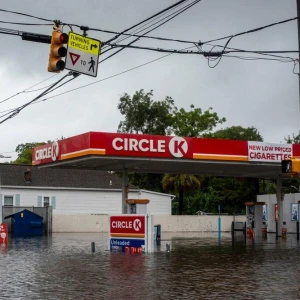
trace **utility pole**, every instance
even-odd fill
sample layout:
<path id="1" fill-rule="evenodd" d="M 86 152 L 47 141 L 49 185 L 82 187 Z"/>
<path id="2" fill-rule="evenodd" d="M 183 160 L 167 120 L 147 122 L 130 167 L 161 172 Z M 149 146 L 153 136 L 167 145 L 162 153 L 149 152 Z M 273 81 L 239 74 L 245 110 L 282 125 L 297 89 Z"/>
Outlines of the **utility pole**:
<path id="1" fill-rule="evenodd" d="M 299 110 L 300 108 L 300 19 L 299 21 L 300 15 L 300 0 L 296 0 L 297 10 L 297 14 L 298 20 L 297 18 L 298 32 L 298 52 L 299 50 L 298 57 L 298 63 L 299 69 L 298 74 L 299 90 Z"/>

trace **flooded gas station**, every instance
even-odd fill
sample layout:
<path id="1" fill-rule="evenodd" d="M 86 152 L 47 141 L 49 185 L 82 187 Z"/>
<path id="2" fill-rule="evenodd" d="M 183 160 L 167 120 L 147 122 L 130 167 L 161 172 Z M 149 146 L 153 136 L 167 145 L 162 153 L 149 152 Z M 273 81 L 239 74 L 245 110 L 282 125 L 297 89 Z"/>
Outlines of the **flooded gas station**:
<path id="1" fill-rule="evenodd" d="M 0 276 L 2 284 L 0 295 L 3 299 L 122 299 L 126 298 L 135 299 L 294 299 L 300 296 L 300 283 L 297 279 L 300 271 L 300 252 L 299 241 L 296 235 L 291 233 L 282 237 L 283 206 L 281 197 L 282 177 L 281 160 L 300 155 L 300 145 L 281 145 L 267 143 L 208 139 L 93 132 L 90 132 L 35 148 L 33 154 L 33 165 L 43 168 L 67 168 L 79 170 L 109 170 L 123 173 L 122 186 L 122 214 L 110 219 L 110 231 L 102 233 L 53 233 L 46 236 L 31 238 L 8 238 L 6 245 L 0 248 Z M 147 215 L 127 214 L 137 199 L 126 199 L 127 174 L 131 171 L 145 173 L 184 173 L 204 175 L 261 178 L 271 178 L 277 181 L 277 221 L 279 228 L 277 232 L 262 235 L 266 230 L 262 221 L 263 214 L 262 210 L 263 202 L 252 203 L 247 211 L 248 223 L 256 224 L 255 238 L 249 236 L 245 225 L 232 237 L 231 232 L 165 232 L 162 227 L 160 240 L 152 239 L 152 224 L 145 222 Z M 130 251 L 135 245 L 126 249 L 132 240 L 144 251 Z"/>
<path id="2" fill-rule="evenodd" d="M 194 232 L 181 234 L 163 234 L 160 244 L 155 246 L 155 250 L 152 254 L 134 255 L 127 253 L 110 253 L 107 248 L 107 234 L 54 234 L 50 236 L 31 238 L 20 238 L 10 239 L 7 250 L 2 249 L 0 256 L 0 275 L 2 287 L 0 294 L 0 299 L 142 299 L 297 299 L 300 295 L 300 283 L 298 279 L 300 270 L 300 250 L 299 243 L 293 235 L 289 235 L 286 240 L 280 239 L 276 240 L 274 234 L 269 234 L 267 240 L 247 240 L 245 245 L 243 238 L 237 238 L 233 245 L 229 234 L 223 234 L 221 242 L 215 234 Z M 91 252 L 91 241 L 95 241 L 95 252 Z M 166 244 L 170 245 L 170 252 L 166 251 Z"/>

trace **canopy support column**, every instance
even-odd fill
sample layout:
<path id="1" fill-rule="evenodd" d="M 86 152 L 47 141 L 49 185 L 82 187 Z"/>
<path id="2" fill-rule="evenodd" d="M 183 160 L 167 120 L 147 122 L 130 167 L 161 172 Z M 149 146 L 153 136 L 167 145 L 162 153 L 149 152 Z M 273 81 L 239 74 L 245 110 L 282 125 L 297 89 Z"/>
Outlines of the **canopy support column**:
<path id="1" fill-rule="evenodd" d="M 127 212 L 127 207 L 126 200 L 128 197 L 128 172 L 126 168 L 124 167 L 123 166 L 122 177 L 122 214 L 126 214 Z"/>
<path id="2" fill-rule="evenodd" d="M 282 176 L 278 175 L 277 174 L 276 183 L 276 192 L 278 211 L 278 235 L 275 237 L 281 236 L 282 231 L 283 219 L 283 211 L 282 186 Z"/>

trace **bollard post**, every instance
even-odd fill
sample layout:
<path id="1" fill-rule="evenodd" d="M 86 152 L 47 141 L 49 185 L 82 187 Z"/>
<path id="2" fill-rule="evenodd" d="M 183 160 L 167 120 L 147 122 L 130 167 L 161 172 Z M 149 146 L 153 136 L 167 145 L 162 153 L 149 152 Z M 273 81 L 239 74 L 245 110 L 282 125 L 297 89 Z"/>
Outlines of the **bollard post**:
<path id="1" fill-rule="evenodd" d="M 244 232 L 243 232 L 244 234 L 245 244 L 247 240 L 247 222 L 244 222 Z"/>
<path id="2" fill-rule="evenodd" d="M 263 222 L 262 227 L 262 236 L 265 240 L 267 237 L 267 226 L 265 222 Z"/>
<path id="3" fill-rule="evenodd" d="M 232 239 L 232 243 L 234 243 L 234 221 L 232 221 L 231 230 Z"/>
<path id="4" fill-rule="evenodd" d="M 91 250 L 93 254 L 95 251 L 95 242 L 92 242 L 91 245 Z"/>
<path id="5" fill-rule="evenodd" d="M 283 221 L 282 230 L 282 237 L 284 240 L 287 236 L 287 226 L 285 221 Z"/>
<path id="6" fill-rule="evenodd" d="M 276 240 L 278 240 L 278 221 L 275 222 L 276 234 Z"/>

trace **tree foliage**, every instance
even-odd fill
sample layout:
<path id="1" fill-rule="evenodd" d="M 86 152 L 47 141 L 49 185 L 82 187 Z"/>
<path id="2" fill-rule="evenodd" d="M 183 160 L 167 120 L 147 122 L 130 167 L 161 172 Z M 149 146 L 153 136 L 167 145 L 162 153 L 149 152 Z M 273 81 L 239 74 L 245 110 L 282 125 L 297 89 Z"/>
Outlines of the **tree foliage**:
<path id="1" fill-rule="evenodd" d="M 192 104 L 188 110 L 181 108 L 176 108 L 174 100 L 168 96 L 163 100 L 159 101 L 153 101 L 153 91 L 145 92 L 141 90 L 135 93 L 132 97 L 127 94 L 121 97 L 118 106 L 120 113 L 124 116 L 124 120 L 119 123 L 118 131 L 121 132 L 141 134 L 174 135 L 186 137 L 205 137 L 223 139 L 258 141 L 263 141 L 262 137 L 256 128 L 252 127 L 233 126 L 218 130 L 214 132 L 215 127 L 222 124 L 227 120 L 220 116 L 210 108 L 204 111 L 200 108 L 196 107 Z M 177 196 L 173 203 L 174 208 L 181 214 L 183 213 L 194 214 L 200 210 L 208 212 L 216 212 L 220 203 L 224 212 L 241 212 L 245 210 L 244 202 L 254 200 L 258 189 L 258 181 L 253 179 L 227 178 L 214 177 L 208 176 L 199 178 L 193 175 L 182 174 L 178 175 L 170 174 L 163 175 L 159 174 L 145 174 L 131 173 L 128 180 L 133 184 L 141 188 L 149 189 L 155 191 L 167 191 L 173 193 Z M 270 183 L 269 188 L 274 187 Z"/>
<path id="2" fill-rule="evenodd" d="M 292 136 L 288 135 L 287 137 L 284 137 L 284 141 L 285 139 L 286 143 L 291 144 L 299 144 L 300 142 L 300 130 L 299 133 L 295 135 L 293 132 Z"/>
<path id="3" fill-rule="evenodd" d="M 180 215 L 183 214 L 184 193 L 186 192 L 198 190 L 200 187 L 201 183 L 198 177 L 194 176 L 195 175 L 181 174 L 177 175 L 169 174 L 165 174 L 162 180 L 163 189 L 166 191 L 176 193 L 177 196 L 178 194 L 178 207 L 179 211 L 178 211 Z"/>
<path id="4" fill-rule="evenodd" d="M 175 108 L 173 99 L 167 96 L 164 100 L 158 101 L 154 101 L 151 97 L 154 95 L 152 90 L 146 93 L 142 90 L 138 91 L 131 97 L 127 94 L 121 97 L 118 106 L 120 113 L 125 117 L 125 121 L 120 121 L 118 128 L 118 132 L 122 132 L 140 134 L 148 134 L 165 135 L 171 133 L 170 128 L 172 121 L 172 113 Z"/>
<path id="5" fill-rule="evenodd" d="M 11 163 L 20 164 L 31 164 L 32 162 L 32 152 L 33 148 L 45 144 L 45 142 L 35 142 L 33 143 L 28 143 L 20 144 L 16 147 L 16 151 L 18 154 L 18 156 L 16 160 Z"/>
<path id="6" fill-rule="evenodd" d="M 249 127 L 245 128 L 241 126 L 232 126 L 222 129 L 218 130 L 213 133 L 206 135 L 206 137 L 221 139 L 241 140 L 252 141 L 263 141 L 263 138 L 256 128 L 252 127 Z"/>
<path id="7" fill-rule="evenodd" d="M 221 124 L 227 120 L 218 116 L 216 112 L 213 112 L 211 106 L 208 110 L 204 111 L 200 108 L 195 108 L 195 105 L 190 105 L 190 109 L 191 110 L 187 111 L 183 108 L 179 109 L 176 108 L 173 113 L 173 119 L 172 130 L 174 134 L 178 136 L 189 137 L 199 137 L 210 132 L 219 124 Z"/>

